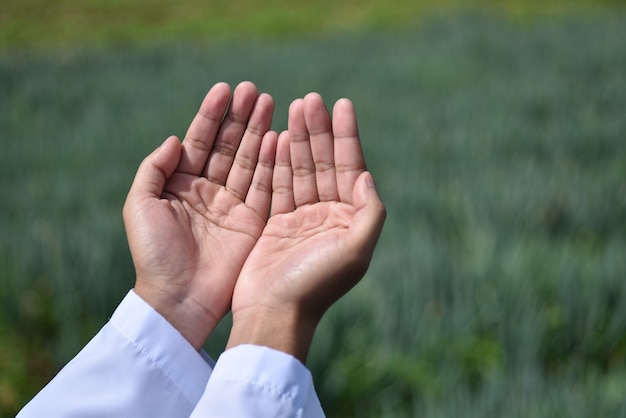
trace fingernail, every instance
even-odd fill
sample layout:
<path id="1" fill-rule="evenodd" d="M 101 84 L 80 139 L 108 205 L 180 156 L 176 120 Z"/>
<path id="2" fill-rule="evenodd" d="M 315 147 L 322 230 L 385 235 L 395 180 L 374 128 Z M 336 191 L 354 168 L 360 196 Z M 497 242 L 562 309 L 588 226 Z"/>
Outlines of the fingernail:
<path id="1" fill-rule="evenodd" d="M 366 185 L 371 188 L 376 189 L 376 185 L 372 175 L 369 173 L 368 172 L 366 179 Z"/>

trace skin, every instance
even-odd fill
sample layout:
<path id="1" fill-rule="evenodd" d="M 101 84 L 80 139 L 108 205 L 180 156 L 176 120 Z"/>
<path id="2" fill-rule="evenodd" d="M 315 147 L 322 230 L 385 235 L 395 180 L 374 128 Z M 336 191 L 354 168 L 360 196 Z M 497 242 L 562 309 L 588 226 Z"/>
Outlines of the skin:
<path id="1" fill-rule="evenodd" d="M 123 210 L 123 216 L 136 273 L 135 292 L 170 322 L 196 349 L 200 349 L 212 331 L 229 309 L 236 280 L 246 259 L 265 227 L 271 197 L 270 193 L 277 134 L 269 131 L 273 109 L 273 99 L 265 94 L 259 95 L 253 83 L 245 82 L 235 88 L 230 106 L 231 92 L 227 84 L 217 84 L 207 94 L 182 143 L 175 137 L 170 137 L 140 165 Z"/>
<path id="2" fill-rule="evenodd" d="M 196 349 L 200 349 L 219 321 L 232 308 L 233 325 L 227 348 L 243 344 L 264 345 L 290 354 L 304 362 L 316 327 L 325 310 L 357 283 L 366 271 L 384 222 L 385 209 L 377 193 L 372 176 L 366 171 L 353 105 L 347 98 L 337 101 L 331 118 L 320 96 L 314 93 L 293 102 L 289 110 L 288 130 L 279 136 L 270 129 L 274 101 L 268 94 L 259 94 L 251 82 L 243 82 L 232 93 L 225 83 L 216 84 L 207 94 L 182 143 L 175 137 L 170 137 L 141 163 L 122 212 L 136 272 L 135 292 L 170 322 Z"/>
<path id="3" fill-rule="evenodd" d="M 267 346 L 293 355 L 304 363 L 317 325 L 326 310 L 362 278 L 368 267 L 385 218 L 385 209 L 377 193 L 371 174 L 365 170 L 365 164 L 359 138 L 355 113 L 351 102 L 346 99 L 339 100 L 334 107 L 332 121 L 319 94 L 311 93 L 302 100 L 295 100 L 289 108 L 289 131 L 279 136 L 273 182 L 272 213 L 266 227 L 243 267 L 235 288 L 232 304 L 233 326 L 227 348 L 246 343 Z"/>

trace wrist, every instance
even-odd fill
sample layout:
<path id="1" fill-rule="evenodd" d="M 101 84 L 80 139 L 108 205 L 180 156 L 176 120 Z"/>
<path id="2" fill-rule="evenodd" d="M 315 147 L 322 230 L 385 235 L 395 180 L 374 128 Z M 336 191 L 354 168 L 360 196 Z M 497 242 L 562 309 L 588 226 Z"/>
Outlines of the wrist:
<path id="1" fill-rule="evenodd" d="M 272 309 L 260 307 L 251 307 L 242 312 L 233 312 L 233 324 L 226 349 L 245 344 L 249 344 L 266 347 L 292 355 L 305 364 L 308 353 L 319 319 L 305 315 L 297 309 L 293 308 L 281 309 Z"/>
<path id="2" fill-rule="evenodd" d="M 215 321 L 209 320 L 196 312 L 183 300 L 174 296 L 159 288 L 145 285 L 139 279 L 134 288 L 135 293 L 140 297 L 165 319 L 174 328 L 183 336 L 196 351 L 200 351 L 206 340 L 216 325 Z"/>

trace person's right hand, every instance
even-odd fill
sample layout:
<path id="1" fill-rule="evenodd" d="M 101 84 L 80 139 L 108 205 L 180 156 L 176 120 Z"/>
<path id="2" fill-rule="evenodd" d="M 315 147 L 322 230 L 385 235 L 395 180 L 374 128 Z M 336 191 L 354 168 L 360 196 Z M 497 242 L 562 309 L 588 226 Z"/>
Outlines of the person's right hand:
<path id="1" fill-rule="evenodd" d="M 207 94 L 182 143 L 172 136 L 158 149 L 146 158 L 139 168 L 124 207 L 124 221 L 136 273 L 135 292 L 163 316 L 197 349 L 203 345 L 207 337 L 229 309 L 235 282 L 246 259 L 265 227 L 270 204 L 272 175 L 277 138 L 277 134 L 269 131 L 273 110 L 273 100 L 268 94 L 259 95 L 253 83 L 243 82 L 236 88 L 231 98 L 230 88 L 224 83 L 216 84 Z"/>
<path id="2" fill-rule="evenodd" d="M 365 170 L 365 164 L 360 144 L 355 113 L 351 102 L 346 99 L 339 100 L 334 107 L 332 120 L 319 95 L 313 93 L 292 103 L 289 110 L 288 132 L 279 136 L 273 179 L 273 192 L 270 218 L 261 236 L 245 263 L 237 281 L 232 300 L 233 326 L 227 348 L 246 343 L 267 346 L 293 355 L 304 362 L 317 324 L 328 307 L 358 282 L 366 272 L 384 222 L 385 208 L 377 193 L 371 174 Z"/>

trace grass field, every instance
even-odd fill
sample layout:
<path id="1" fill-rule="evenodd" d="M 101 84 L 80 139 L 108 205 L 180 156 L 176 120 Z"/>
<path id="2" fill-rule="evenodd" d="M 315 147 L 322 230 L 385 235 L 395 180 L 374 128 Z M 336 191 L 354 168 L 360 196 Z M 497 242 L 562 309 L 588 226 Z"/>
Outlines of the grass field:
<path id="1" fill-rule="evenodd" d="M 513 22 L 502 16 L 465 12 L 424 20 L 418 27 L 277 39 L 230 40 L 212 44 L 172 42 L 128 46 L 70 47 L 25 51 L 9 48 L 0 54 L 0 416 L 11 416 L 99 329 L 133 282 L 133 270 L 122 227 L 121 208 L 138 162 L 169 134 L 182 135 L 207 89 L 217 81 L 252 80 L 276 99 L 275 129 L 285 128 L 288 102 L 310 91 L 319 91 L 330 104 L 339 97 L 350 96 L 357 108 L 366 156 L 388 208 L 388 220 L 369 273 L 362 283 L 331 310 L 318 329 L 309 361 L 327 416 L 419 417 L 553 417 L 626 416 L 626 18 L 626 12 L 612 11 Z M 211 355 L 219 354 L 229 329 L 226 320 L 206 346 Z"/>
<path id="2" fill-rule="evenodd" d="M 623 0 L 443 0 L 435 2 L 424 0 L 401 0 L 390 3 L 379 0 L 318 0 L 313 2 L 277 0 L 256 1 L 252 0 L 187 0 L 183 2 L 174 0 L 4 0 L 0 5 L 0 48 L 41 48 L 67 45 L 122 44 L 143 44 L 175 39 L 209 42 L 222 39 L 281 38 L 288 36 L 329 32 L 406 27 L 420 22 L 429 17 L 461 9 L 481 9 L 512 17 L 521 21 L 538 17 L 604 12 L 625 8 Z"/>

